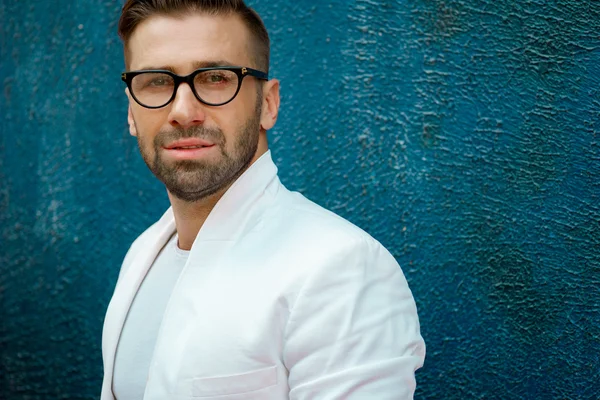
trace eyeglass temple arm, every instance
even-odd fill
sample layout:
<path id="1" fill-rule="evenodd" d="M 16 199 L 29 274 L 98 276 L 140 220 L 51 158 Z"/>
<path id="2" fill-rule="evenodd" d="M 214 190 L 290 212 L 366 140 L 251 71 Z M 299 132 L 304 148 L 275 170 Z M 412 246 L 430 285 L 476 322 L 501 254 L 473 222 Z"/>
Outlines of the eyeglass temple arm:
<path id="1" fill-rule="evenodd" d="M 243 67 L 241 71 L 242 75 L 250 75 L 260 79 L 268 80 L 268 74 L 265 73 L 261 71 L 250 68 Z"/>

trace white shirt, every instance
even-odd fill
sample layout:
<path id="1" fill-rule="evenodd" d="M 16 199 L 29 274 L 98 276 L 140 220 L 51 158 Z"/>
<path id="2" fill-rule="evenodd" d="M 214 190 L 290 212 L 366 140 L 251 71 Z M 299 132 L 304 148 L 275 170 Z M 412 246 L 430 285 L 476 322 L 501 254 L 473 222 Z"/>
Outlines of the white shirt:
<path id="1" fill-rule="evenodd" d="M 177 235 L 175 234 L 169 242 L 163 248 L 146 276 L 137 293 L 127 316 L 117 349 L 113 386 L 113 391 L 117 400 L 142 400 L 143 398 L 155 345 L 162 319 L 173 289 L 189 255 L 189 251 L 180 250 L 177 244 Z"/>

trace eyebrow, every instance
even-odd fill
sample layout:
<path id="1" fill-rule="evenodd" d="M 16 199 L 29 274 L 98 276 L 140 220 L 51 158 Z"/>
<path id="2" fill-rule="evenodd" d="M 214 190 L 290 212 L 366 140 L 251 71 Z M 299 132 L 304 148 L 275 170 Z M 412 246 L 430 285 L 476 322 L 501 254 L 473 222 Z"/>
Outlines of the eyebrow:
<path id="1" fill-rule="evenodd" d="M 227 61 L 221 60 L 216 61 L 197 61 L 192 64 L 194 70 L 201 68 L 209 68 L 218 67 L 222 66 L 225 67 L 238 66 Z M 175 73 L 175 68 L 170 65 L 163 65 L 158 67 L 154 66 L 146 66 L 142 68 L 136 70 L 166 70 Z"/>

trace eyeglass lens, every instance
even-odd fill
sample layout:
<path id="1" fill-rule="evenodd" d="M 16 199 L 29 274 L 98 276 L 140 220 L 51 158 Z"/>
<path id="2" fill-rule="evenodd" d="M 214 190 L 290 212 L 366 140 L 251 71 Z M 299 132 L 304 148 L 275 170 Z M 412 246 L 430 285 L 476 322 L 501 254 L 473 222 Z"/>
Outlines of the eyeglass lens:
<path id="1" fill-rule="evenodd" d="M 205 102 L 211 104 L 221 104 L 230 101 L 235 95 L 238 88 L 238 76 L 235 72 L 227 70 L 210 70 L 198 73 L 194 78 L 194 88 L 198 96 Z M 143 105 L 151 107 L 159 107 L 167 104 L 173 96 L 175 88 L 173 76 L 163 73 L 146 72 L 135 76 L 131 82 L 131 89 L 135 98 Z"/>

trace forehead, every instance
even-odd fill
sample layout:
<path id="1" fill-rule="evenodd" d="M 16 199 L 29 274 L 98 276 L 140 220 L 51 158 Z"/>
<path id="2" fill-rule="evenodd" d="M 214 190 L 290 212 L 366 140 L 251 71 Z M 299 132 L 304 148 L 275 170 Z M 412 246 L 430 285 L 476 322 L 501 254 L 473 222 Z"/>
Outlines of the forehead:
<path id="1" fill-rule="evenodd" d="M 232 65 L 249 66 L 251 61 L 249 39 L 250 33 L 240 18 L 235 15 L 211 15 L 196 13 L 182 16 L 156 15 L 149 18 L 138 25 L 128 41 L 128 69 L 132 70 L 169 67 L 180 73 L 191 72 L 197 64 L 225 61 Z"/>

